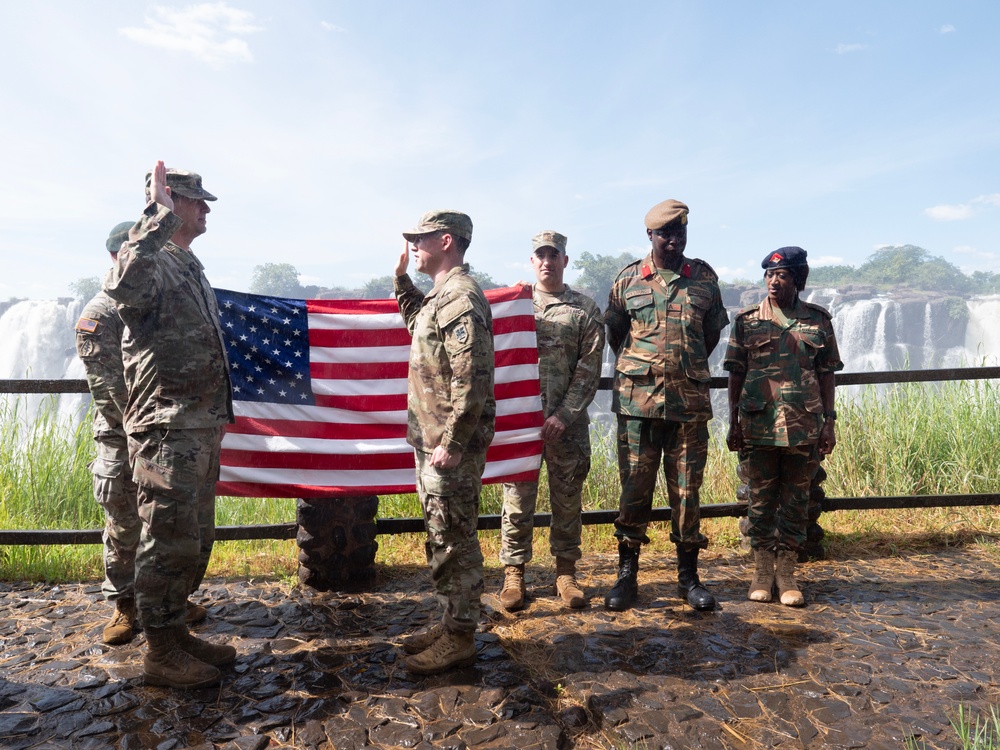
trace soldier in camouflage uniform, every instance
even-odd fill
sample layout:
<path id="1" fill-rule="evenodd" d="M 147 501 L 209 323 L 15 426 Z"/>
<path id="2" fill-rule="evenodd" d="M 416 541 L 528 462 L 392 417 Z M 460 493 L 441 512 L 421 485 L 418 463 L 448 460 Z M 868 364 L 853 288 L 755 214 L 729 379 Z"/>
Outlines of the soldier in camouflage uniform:
<path id="1" fill-rule="evenodd" d="M 713 610 L 716 600 L 701 583 L 696 569 L 699 553 L 709 542 L 700 530 L 699 493 L 707 457 L 708 425 L 711 415 L 708 359 L 728 321 L 715 271 L 703 261 L 683 256 L 687 241 L 688 206 L 672 199 L 653 206 L 644 219 L 651 245 L 650 255 L 625 267 L 613 283 L 605 316 L 608 343 L 617 356 L 612 408 L 618 413 L 618 459 L 622 488 L 615 534 L 619 541 L 619 577 L 605 598 L 605 607 L 616 612 L 630 608 L 638 595 L 637 576 L 640 544 L 650 542 L 646 534 L 661 457 L 671 511 L 671 540 L 677 546 L 678 594 L 697 610 Z"/>
<path id="2" fill-rule="evenodd" d="M 568 260 L 565 235 L 545 230 L 532 239 L 533 250 L 531 261 L 537 280 L 532 290 L 538 349 L 542 404 L 545 419 L 541 432 L 544 459 L 548 474 L 551 512 L 550 551 L 556 559 L 555 593 L 571 608 L 583 608 L 588 602 L 576 579 L 575 562 L 580 559 L 582 487 L 590 468 L 590 442 L 588 409 L 599 384 L 604 344 L 604 328 L 599 309 L 593 300 L 562 283 Z M 503 494 L 501 563 L 505 566 L 505 581 L 499 597 L 504 608 L 517 611 L 525 605 L 524 566 L 532 557 L 533 518 L 536 507 L 538 481 L 503 484 Z"/>
<path id="3" fill-rule="evenodd" d="M 416 674 L 432 674 L 456 667 L 472 665 L 476 658 L 474 634 L 478 625 L 483 587 L 483 560 L 477 530 L 480 493 L 487 449 L 494 434 L 496 407 L 494 396 L 494 351 L 491 309 L 463 258 L 472 238 L 472 222 L 466 214 L 446 209 L 424 213 L 416 227 L 402 235 L 413 244 L 416 269 L 431 277 L 435 285 L 425 296 L 408 277 L 409 247 L 402 252 L 395 270 L 394 288 L 399 308 L 412 336 L 408 381 L 408 442 L 415 450 L 417 488 L 427 529 L 426 553 L 436 594 L 444 612 L 441 622 L 404 640 L 407 669 Z"/>
<path id="4" fill-rule="evenodd" d="M 762 262 L 769 297 L 739 313 L 734 323 L 723 366 L 729 372 L 728 395 L 731 421 L 727 441 L 730 450 L 738 451 L 748 488 L 748 531 L 755 560 L 755 574 L 748 593 L 749 600 L 771 602 L 775 584 L 782 604 L 799 607 L 805 602 L 794 576 L 794 566 L 807 538 L 808 508 L 811 485 L 819 469 L 821 457 L 830 454 L 836 445 L 834 400 L 835 372 L 843 368 L 829 314 L 824 308 L 802 301 L 799 296 L 808 277 L 807 253 L 799 247 L 785 247 L 768 254 Z"/>
<path id="5" fill-rule="evenodd" d="M 234 421 L 228 364 L 214 292 L 189 245 L 206 230 L 207 202 L 216 198 L 203 189 L 199 174 L 165 168 L 161 160 L 147 176 L 147 205 L 104 283 L 104 291 L 116 301 L 125 328 L 122 349 L 128 395 L 124 418 L 142 528 L 135 563 L 136 603 L 148 646 L 143 665 L 146 683 L 181 688 L 193 688 L 216 684 L 222 678 L 218 667 L 235 661 L 235 649 L 194 638 L 185 624 L 187 596 L 202 582 L 214 541 L 215 485 L 219 475 L 220 446 L 226 423 Z"/>
<path id="6" fill-rule="evenodd" d="M 129 642 L 137 627 L 134 585 L 134 564 L 141 526 L 137 508 L 137 491 L 128 463 L 128 449 L 124 423 L 127 394 L 121 348 L 124 329 L 115 301 L 101 290 L 84 308 L 75 330 L 77 353 L 83 364 L 94 407 L 93 436 L 98 454 L 89 466 L 92 472 L 95 499 L 105 512 L 105 528 L 103 533 L 105 578 L 102 588 L 105 597 L 115 604 L 115 611 L 102 633 L 102 642 L 113 645 Z M 129 221 L 116 225 L 110 233 L 105 245 L 114 261 L 134 222 Z M 198 622 L 207 616 L 207 609 L 189 601 L 186 605 L 186 622 Z"/>

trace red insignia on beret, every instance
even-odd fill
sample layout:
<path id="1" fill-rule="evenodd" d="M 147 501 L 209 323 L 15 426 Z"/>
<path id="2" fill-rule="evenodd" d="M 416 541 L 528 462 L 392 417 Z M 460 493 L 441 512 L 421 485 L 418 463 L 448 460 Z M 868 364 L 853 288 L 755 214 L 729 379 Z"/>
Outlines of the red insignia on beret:
<path id="1" fill-rule="evenodd" d="M 774 262 L 780 262 L 785 258 L 779 253 L 776 252 L 770 257 L 769 262 L 773 263 Z"/>

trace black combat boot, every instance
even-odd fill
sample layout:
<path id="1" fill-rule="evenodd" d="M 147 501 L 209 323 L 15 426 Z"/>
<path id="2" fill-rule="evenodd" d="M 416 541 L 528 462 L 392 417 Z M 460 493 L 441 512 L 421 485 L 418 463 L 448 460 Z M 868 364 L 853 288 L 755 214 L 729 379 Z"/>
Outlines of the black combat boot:
<path id="1" fill-rule="evenodd" d="M 701 584 L 697 571 L 697 562 L 699 554 L 699 548 L 685 548 L 677 547 L 678 575 L 678 593 L 681 598 L 685 598 L 690 606 L 699 611 L 709 611 L 715 608 L 715 599 L 709 591 Z"/>
<path id="2" fill-rule="evenodd" d="M 624 542 L 619 542 L 618 548 L 619 554 L 619 567 L 618 578 L 615 584 L 605 597 L 605 608 L 614 611 L 623 611 L 629 609 L 634 603 L 637 597 L 638 589 L 637 582 L 639 547 L 630 545 Z"/>

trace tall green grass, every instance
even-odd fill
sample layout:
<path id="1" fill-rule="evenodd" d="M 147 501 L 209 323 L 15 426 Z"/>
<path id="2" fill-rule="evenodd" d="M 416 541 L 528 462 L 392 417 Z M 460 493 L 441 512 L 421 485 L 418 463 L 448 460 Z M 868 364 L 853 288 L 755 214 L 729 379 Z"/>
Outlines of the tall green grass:
<path id="1" fill-rule="evenodd" d="M 837 450 L 824 462 L 829 476 L 824 488 L 829 496 L 871 496 L 997 492 L 1000 482 L 1000 394 L 994 381 L 906 384 L 838 393 Z M 45 410 L 28 426 L 13 407 L 0 414 L 0 529 L 52 529 L 101 528 L 103 514 L 92 498 L 88 464 L 94 452 L 88 420 L 74 429 L 59 423 L 52 409 Z M 995 507 L 842 512 L 827 514 L 822 521 L 835 546 L 865 549 L 883 539 L 895 548 L 908 545 L 907 538 L 946 541 L 957 536 L 990 538 L 1000 535 L 1000 519 Z M 99 545 L 72 546 L 0 547 L 0 577 L 5 579 L 58 580 L 88 580 L 102 577 Z M 297 553 L 293 541 L 218 542 L 210 575 L 289 576 L 295 573 Z M 584 510 L 614 509 L 618 506 L 619 483 L 613 437 L 594 431 L 593 466 L 583 491 Z M 217 525 L 245 525 L 295 522 L 295 499 L 218 498 Z M 724 448 L 724 425 L 715 424 L 702 493 L 703 504 L 735 502 L 737 489 L 736 456 Z M 422 534 L 379 537 L 379 561 L 388 564 L 424 564 Z M 415 494 L 381 497 L 379 517 L 418 517 L 422 514 Z M 733 547 L 740 541 L 735 519 L 708 519 L 703 524 L 715 547 Z M 611 552 L 615 544 L 608 526 L 586 526 L 583 541 L 585 550 Z M 497 484 L 483 488 L 481 514 L 499 514 L 502 508 L 502 490 Z M 488 564 L 495 564 L 499 548 L 498 532 L 484 532 L 481 537 Z M 654 550 L 669 551 L 668 529 L 657 523 L 651 529 Z M 549 511 L 545 471 L 540 478 L 538 511 Z M 539 528 L 535 545 L 540 558 L 547 547 L 547 530 Z M 654 503 L 668 504 L 661 482 Z"/>

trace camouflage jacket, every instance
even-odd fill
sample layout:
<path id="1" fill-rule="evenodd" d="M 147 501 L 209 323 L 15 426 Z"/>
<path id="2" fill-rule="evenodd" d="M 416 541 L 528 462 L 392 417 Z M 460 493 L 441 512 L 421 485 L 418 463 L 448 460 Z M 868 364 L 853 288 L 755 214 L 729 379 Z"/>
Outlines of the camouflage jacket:
<path id="1" fill-rule="evenodd" d="M 121 438 L 125 436 L 123 416 L 127 400 L 127 391 L 122 360 L 121 343 L 124 326 L 118 313 L 116 303 L 103 292 L 99 292 L 84 308 L 75 329 L 76 351 L 85 368 L 87 381 L 94 405 L 93 436 L 97 439 L 114 436 Z"/>
<path id="2" fill-rule="evenodd" d="M 716 337 L 729 322 L 722 300 L 716 274 L 709 265 L 699 259 L 684 259 L 680 271 L 669 282 L 658 272 L 650 253 L 646 258 L 626 266 L 613 283 L 605 316 L 608 343 L 617 356 L 612 409 L 623 415 L 679 421 L 706 421 L 712 417 L 709 389 L 710 378 L 706 337 Z"/>
<path id="3" fill-rule="evenodd" d="M 589 297 L 566 286 L 562 294 L 552 294 L 542 291 L 535 286 L 533 290 L 533 303 L 538 350 L 542 402 L 545 418 L 554 415 L 567 426 L 588 419 L 587 408 L 595 396 L 600 377 L 605 336 L 602 318 L 597 304 Z"/>
<path id="4" fill-rule="evenodd" d="M 129 434 L 157 427 L 189 429 L 218 426 L 234 420 L 227 357 L 221 331 L 216 297 L 196 256 L 168 241 L 182 221 L 166 208 L 150 202 L 119 255 L 104 283 L 104 291 L 118 303 L 118 311 L 126 327 L 121 346 L 129 395 L 124 420 Z"/>
<path id="5" fill-rule="evenodd" d="M 451 270 L 425 295 L 415 287 L 407 274 L 394 280 L 395 293 L 400 311 L 412 336 L 408 380 L 408 443 L 418 450 L 429 453 L 440 445 L 454 451 L 484 454 L 494 435 L 496 408 L 494 393 L 494 349 L 491 310 L 479 286 L 469 274 L 468 264 Z"/>
<path id="6" fill-rule="evenodd" d="M 745 378 L 739 399 L 740 422 L 745 442 L 750 445 L 777 446 L 794 446 L 817 442 L 823 422 L 823 407 L 818 376 L 843 369 L 830 315 L 824 308 L 799 300 L 787 319 L 766 300 L 741 311 L 734 322 L 724 362 L 726 371 L 745 374 Z"/>

